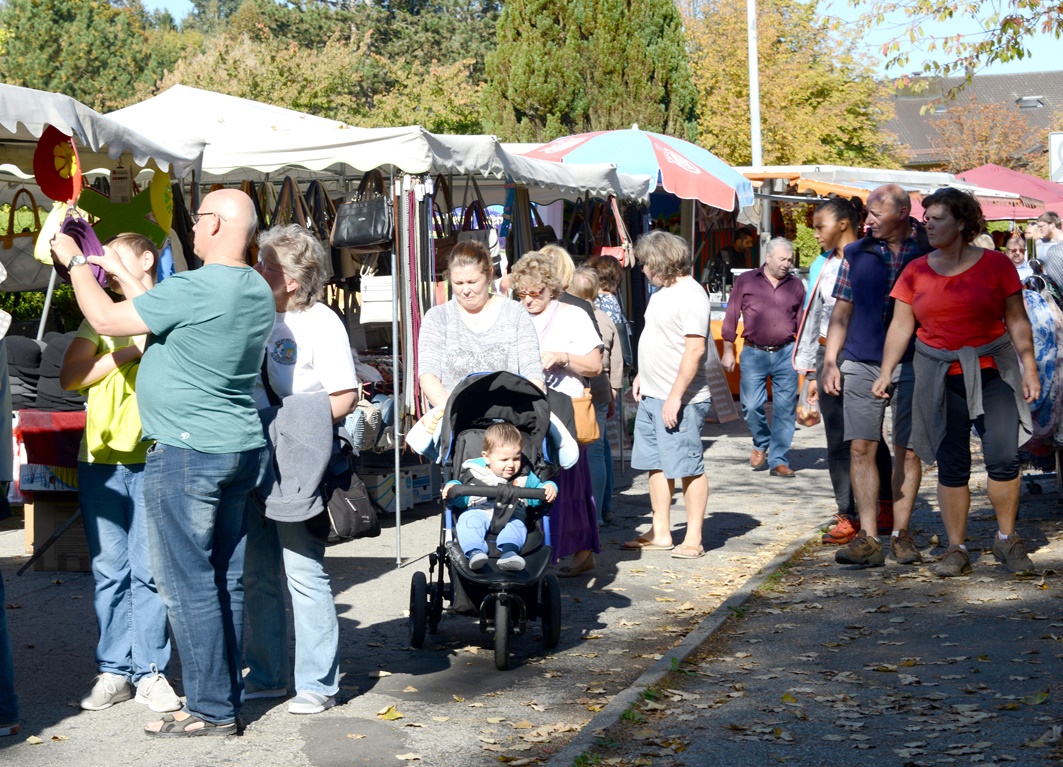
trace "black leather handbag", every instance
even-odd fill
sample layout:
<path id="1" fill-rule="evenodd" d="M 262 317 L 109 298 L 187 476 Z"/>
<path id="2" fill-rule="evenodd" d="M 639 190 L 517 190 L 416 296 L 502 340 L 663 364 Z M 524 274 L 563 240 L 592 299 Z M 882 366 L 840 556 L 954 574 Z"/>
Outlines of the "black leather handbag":
<path id="1" fill-rule="evenodd" d="M 374 248 L 382 252 L 390 249 L 394 234 L 394 227 L 392 203 L 386 193 L 382 174 L 378 169 L 364 175 L 358 189 L 355 200 L 338 205 L 331 235 L 331 245 L 336 248 Z M 369 187 L 372 180 L 375 190 L 370 191 Z"/>

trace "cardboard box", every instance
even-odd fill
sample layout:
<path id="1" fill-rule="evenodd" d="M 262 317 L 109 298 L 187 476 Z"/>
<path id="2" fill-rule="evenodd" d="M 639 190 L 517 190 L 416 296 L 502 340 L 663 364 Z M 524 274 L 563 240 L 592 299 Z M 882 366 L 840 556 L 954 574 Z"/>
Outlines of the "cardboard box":
<path id="1" fill-rule="evenodd" d="M 33 501 L 26 503 L 27 530 L 32 523 L 33 546 L 35 550 L 46 542 L 79 508 L 78 494 L 71 492 L 38 492 L 33 494 Z M 80 517 L 60 536 L 34 564 L 34 569 L 38 571 L 58 571 L 91 572 L 91 561 L 83 521 Z"/>
<path id="2" fill-rule="evenodd" d="M 395 475 L 393 470 L 375 469 L 366 469 L 358 473 L 370 495 L 386 513 L 395 514 Z M 412 475 L 400 471 L 401 510 L 411 509 L 414 503 L 412 479 Z"/>
<path id="3" fill-rule="evenodd" d="M 403 466 L 400 471 L 411 487 L 414 504 L 430 503 L 439 497 L 439 482 L 433 482 L 433 470 L 437 470 L 435 466 L 430 464 Z"/>
<path id="4" fill-rule="evenodd" d="M 55 492 L 60 491 L 74 491 L 78 490 L 77 479 L 77 469 L 64 468 L 39 464 L 27 464 L 20 465 L 19 491 L 41 491 Z"/>

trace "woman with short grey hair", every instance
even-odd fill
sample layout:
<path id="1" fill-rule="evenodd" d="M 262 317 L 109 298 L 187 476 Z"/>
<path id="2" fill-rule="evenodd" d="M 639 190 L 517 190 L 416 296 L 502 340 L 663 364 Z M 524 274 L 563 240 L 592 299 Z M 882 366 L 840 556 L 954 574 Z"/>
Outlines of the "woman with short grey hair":
<path id="1" fill-rule="evenodd" d="M 245 658 L 249 671 L 244 683 L 245 699 L 286 697 L 290 670 L 282 578 L 286 578 L 291 597 L 295 639 L 295 695 L 287 709 L 292 714 L 316 714 L 334 705 L 338 686 L 338 623 L 328 574 L 324 565 L 325 541 L 318 533 L 321 516 L 287 522 L 267 517 L 261 501 L 251 501 L 248 510 L 248 535 L 244 577 L 249 636 L 245 644 Z M 340 423 L 354 408 L 359 387 L 346 328 L 337 315 L 319 300 L 324 291 L 326 251 L 316 237 L 303 227 L 295 225 L 271 228 L 259 236 L 259 262 L 256 267 L 273 292 L 277 312 L 274 327 L 267 344 L 263 376 L 255 390 L 255 406 L 261 411 L 280 401 L 300 395 L 328 393 L 329 420 Z M 300 435 L 306 445 L 311 440 L 309 433 Z M 317 480 L 302 485 L 317 488 Z"/>

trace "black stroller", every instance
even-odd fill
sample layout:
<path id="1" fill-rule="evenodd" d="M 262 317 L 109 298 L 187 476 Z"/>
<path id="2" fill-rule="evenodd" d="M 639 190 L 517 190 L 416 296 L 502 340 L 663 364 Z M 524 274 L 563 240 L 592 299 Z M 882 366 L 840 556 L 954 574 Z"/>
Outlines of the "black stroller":
<path id="1" fill-rule="evenodd" d="M 541 620 L 544 644 L 551 648 L 559 643 L 561 621 L 560 586 L 556 574 L 546 573 L 551 557 L 548 504 L 527 508 L 528 537 L 521 553 L 526 563 L 524 571 L 502 571 L 495 565 L 500 554 L 494 540 L 508 516 L 505 512 L 519 498 L 544 500 L 543 489 L 459 485 L 451 488 L 447 498 L 474 495 L 497 499 L 488 541 L 490 562 L 478 571 L 471 570 L 454 534 L 454 516 L 449 501 L 444 509 L 439 547 L 429 555 L 429 574 L 418 571 L 412 576 L 409 625 L 411 646 L 422 647 L 427 630 L 435 634 L 442 616 L 444 598 L 450 602 L 455 613 L 479 615 L 481 631 L 494 635 L 495 666 L 502 671 L 508 668 L 510 636 L 526 634 L 528 621 Z M 545 393 L 525 378 L 506 372 L 469 375 L 455 388 L 446 406 L 439 440 L 441 460 L 447 477 L 455 476 L 466 459 L 479 457 L 483 449 L 483 431 L 493 423 L 502 422 L 513 424 L 522 433 L 524 464 L 545 481 L 556 472 L 543 453 L 550 426 L 550 410 Z"/>

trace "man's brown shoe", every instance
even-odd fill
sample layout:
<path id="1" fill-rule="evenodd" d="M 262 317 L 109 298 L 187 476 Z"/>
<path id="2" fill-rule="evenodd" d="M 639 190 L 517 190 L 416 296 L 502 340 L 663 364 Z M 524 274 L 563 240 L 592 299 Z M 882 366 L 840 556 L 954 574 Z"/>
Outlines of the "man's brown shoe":
<path id="1" fill-rule="evenodd" d="M 835 555 L 836 562 L 843 564 L 849 564 L 869 566 L 882 566 L 885 561 L 885 550 L 876 537 L 869 537 L 864 530 L 860 530 L 857 536 L 848 544 L 837 551 Z"/>
<path id="2" fill-rule="evenodd" d="M 949 547 L 941 558 L 934 570 L 935 575 L 939 577 L 956 577 L 966 575 L 972 572 L 969 553 L 957 545 Z"/>
<path id="3" fill-rule="evenodd" d="M 770 470 L 770 475 L 773 476 L 787 478 L 796 478 L 796 473 L 785 464 L 781 464 Z"/>
<path id="4" fill-rule="evenodd" d="M 749 461 L 752 468 L 758 469 L 764 466 L 766 462 L 766 452 L 758 449 L 754 448 L 751 453 Z"/>
<path id="5" fill-rule="evenodd" d="M 1034 571 L 1034 566 L 1025 549 L 1024 540 L 1016 533 L 1012 533 L 1006 541 L 995 536 L 992 552 L 995 558 L 1003 564 L 1011 572 L 1017 574 L 1025 574 Z"/>
<path id="6" fill-rule="evenodd" d="M 890 542 L 890 553 L 893 559 L 899 564 L 916 564 L 922 562 L 922 556 L 916 547 L 915 543 L 910 534 L 907 530 L 902 530 L 895 536 L 891 535 Z"/>

